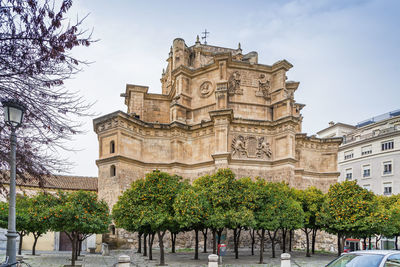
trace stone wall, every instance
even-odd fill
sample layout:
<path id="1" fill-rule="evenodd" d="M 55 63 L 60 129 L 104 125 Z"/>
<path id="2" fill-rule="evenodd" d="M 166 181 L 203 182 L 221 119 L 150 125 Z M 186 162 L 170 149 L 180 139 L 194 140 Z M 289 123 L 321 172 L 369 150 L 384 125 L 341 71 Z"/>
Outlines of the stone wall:
<path id="1" fill-rule="evenodd" d="M 137 250 L 138 246 L 138 237 L 137 233 L 130 233 L 122 229 L 117 229 L 116 234 L 117 235 L 105 234 L 104 241 L 110 244 L 111 248 L 116 249 L 114 248 L 132 249 Z M 318 251 L 337 252 L 337 236 L 329 234 L 323 231 L 318 231 L 316 239 L 315 250 Z M 192 232 L 178 233 L 176 241 L 176 249 L 193 248 L 195 247 L 195 234 L 193 230 Z M 306 250 L 306 238 L 304 232 L 301 230 L 295 230 L 292 243 L 292 249 L 299 250 Z M 249 231 L 243 231 L 241 232 L 239 248 L 244 248 L 251 249 L 251 239 Z M 233 230 L 224 230 L 223 235 L 225 235 L 226 239 L 223 243 L 227 245 L 228 249 L 233 251 L 234 247 L 233 236 Z M 164 246 L 166 250 L 170 250 L 172 245 L 169 231 L 164 238 Z M 208 229 L 207 238 L 207 251 L 212 252 L 212 232 Z M 199 230 L 199 251 L 203 251 L 204 245 L 204 240 L 203 233 Z M 276 242 L 276 249 L 282 249 L 282 237 L 280 232 L 278 232 Z M 271 242 L 266 232 L 265 243 L 265 248 L 271 248 Z M 256 252 L 259 248 L 259 237 L 256 232 L 255 247 Z M 154 249 L 159 247 L 157 234 L 154 239 L 153 245 Z M 289 245 L 289 234 L 287 238 L 286 248 L 288 249 Z M 311 250 L 311 234 L 310 236 L 310 252 Z M 142 237 L 142 243 L 143 241 L 143 235 Z"/>

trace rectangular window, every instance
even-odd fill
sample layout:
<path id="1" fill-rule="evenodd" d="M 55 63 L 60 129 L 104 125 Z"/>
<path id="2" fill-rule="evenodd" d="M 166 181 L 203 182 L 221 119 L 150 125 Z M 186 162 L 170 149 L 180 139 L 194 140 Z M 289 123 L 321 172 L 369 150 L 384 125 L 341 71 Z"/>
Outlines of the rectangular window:
<path id="1" fill-rule="evenodd" d="M 367 178 L 371 176 L 371 170 L 370 165 L 363 165 L 362 170 L 363 168 L 363 174 L 362 172 L 363 178 Z"/>
<path id="2" fill-rule="evenodd" d="M 391 195 L 392 193 L 392 183 L 385 183 L 384 186 L 383 194 L 386 195 Z"/>
<path id="3" fill-rule="evenodd" d="M 393 161 L 385 161 L 387 162 L 383 162 L 383 175 L 387 175 L 392 174 L 393 169 L 392 162 Z"/>
<path id="4" fill-rule="evenodd" d="M 367 184 L 363 185 L 363 188 L 369 190 L 370 192 L 370 184 Z"/>
<path id="5" fill-rule="evenodd" d="M 382 142 L 381 145 L 382 151 L 390 150 L 394 148 L 394 141 L 392 140 L 390 141 Z"/>
<path id="6" fill-rule="evenodd" d="M 353 151 L 348 151 L 344 153 L 344 158 L 345 160 L 353 158 L 354 154 L 353 156 Z"/>
<path id="7" fill-rule="evenodd" d="M 346 180 L 352 180 L 352 169 L 350 168 L 351 169 L 346 169 L 346 173 L 345 171 L 346 176 Z"/>
<path id="8" fill-rule="evenodd" d="M 372 154 L 372 146 L 370 145 L 366 146 L 365 146 L 361 148 L 361 155 L 365 155 Z"/>

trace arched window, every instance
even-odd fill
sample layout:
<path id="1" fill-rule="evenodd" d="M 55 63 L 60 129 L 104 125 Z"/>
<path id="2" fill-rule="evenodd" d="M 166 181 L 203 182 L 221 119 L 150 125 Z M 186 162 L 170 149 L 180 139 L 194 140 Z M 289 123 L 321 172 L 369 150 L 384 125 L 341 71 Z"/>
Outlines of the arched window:
<path id="1" fill-rule="evenodd" d="M 115 153 L 115 143 L 116 142 L 112 141 L 110 143 L 110 153 Z"/>
<path id="2" fill-rule="evenodd" d="M 110 176 L 112 177 L 116 176 L 116 169 L 115 165 L 111 165 L 110 170 Z"/>

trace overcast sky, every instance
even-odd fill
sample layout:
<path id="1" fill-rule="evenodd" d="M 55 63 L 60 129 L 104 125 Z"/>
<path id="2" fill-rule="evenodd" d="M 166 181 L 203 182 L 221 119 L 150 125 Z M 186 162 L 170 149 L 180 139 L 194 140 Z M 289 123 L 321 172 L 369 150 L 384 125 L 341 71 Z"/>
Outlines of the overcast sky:
<path id="1" fill-rule="evenodd" d="M 69 16 L 73 19 L 89 14 L 84 26 L 93 30 L 93 37 L 100 40 L 87 48 L 79 48 L 73 52 L 77 57 L 94 62 L 66 84 L 68 90 L 81 92 L 88 102 L 96 102 L 92 111 L 101 116 L 118 110 L 127 111 L 123 99 L 118 95 L 125 91 L 125 85 L 129 83 L 150 86 L 149 92 L 161 93 L 160 79 L 173 38 L 182 37 L 188 46 L 194 45 L 196 36 L 206 29 L 211 32 L 207 40 L 209 45 L 236 48 L 240 41 L 244 53 L 257 50 L 260 64 L 271 64 L 284 58 L 295 66 L 287 73 L 288 80 L 300 81 L 300 86 L 295 95 L 296 101 L 307 105 L 303 110 L 303 131 L 311 135 L 328 126 L 329 121 L 354 124 L 367 118 L 400 108 L 400 88 L 397 83 L 400 76 L 400 0 L 339 0 L 325 1 L 321 0 L 275 1 L 139 1 L 75 0 Z M 88 118 L 84 127 L 86 134 L 77 136 L 70 146 L 80 152 L 60 152 L 62 156 L 67 157 L 74 163 L 70 175 L 98 176 L 95 161 L 98 156 L 98 145 L 97 136 L 93 131 L 92 118 Z"/>

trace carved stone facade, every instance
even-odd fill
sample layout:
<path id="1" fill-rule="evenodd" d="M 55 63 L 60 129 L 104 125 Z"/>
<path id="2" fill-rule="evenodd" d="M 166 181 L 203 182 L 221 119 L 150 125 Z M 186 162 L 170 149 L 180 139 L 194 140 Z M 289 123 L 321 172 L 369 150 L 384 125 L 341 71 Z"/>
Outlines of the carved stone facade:
<path id="1" fill-rule="evenodd" d="M 235 49 L 204 45 L 197 41 L 193 46 L 188 47 L 182 39 L 175 39 L 167 60 L 168 64 L 161 78 L 162 94 L 148 93 L 148 87 L 128 84 L 123 95 L 127 108 L 126 112 L 119 111 L 94 119 L 94 129 L 99 139 L 98 180 L 98 195 L 112 206 L 124 190 L 128 188 L 133 180 L 143 177 L 148 172 L 157 169 L 192 179 L 215 172 L 219 168 L 230 168 L 239 177 L 248 176 L 255 177 L 259 176 L 271 181 L 285 181 L 296 188 L 305 188 L 312 185 L 326 191 L 331 183 L 337 182 L 337 153 L 341 138 L 319 139 L 301 133 L 302 116 L 299 111 L 305 106 L 294 101 L 294 94 L 300 83 L 286 80 L 286 73 L 292 66 L 288 61 L 282 60 L 270 65 L 259 64 L 257 52 L 242 54 L 241 48 Z"/>

